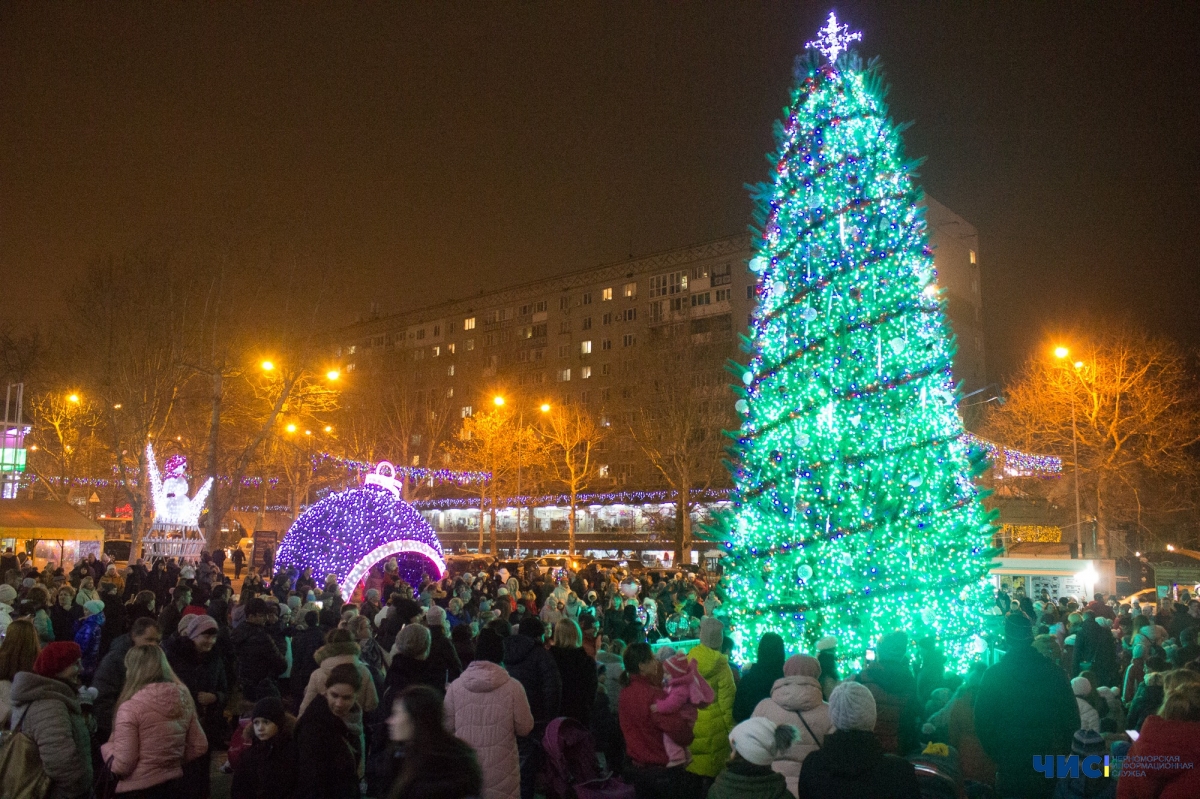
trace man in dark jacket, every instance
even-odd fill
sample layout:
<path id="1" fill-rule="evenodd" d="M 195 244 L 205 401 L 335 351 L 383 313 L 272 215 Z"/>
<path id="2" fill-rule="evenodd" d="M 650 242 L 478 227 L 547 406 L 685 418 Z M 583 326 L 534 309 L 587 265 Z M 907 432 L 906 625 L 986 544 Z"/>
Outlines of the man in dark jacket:
<path id="1" fill-rule="evenodd" d="M 541 742 L 548 723 L 559 715 L 562 692 L 561 677 L 557 666 L 543 644 L 545 628 L 541 620 L 535 617 L 527 617 L 521 621 L 517 633 L 504 639 L 504 663 L 509 675 L 521 683 L 525 690 L 535 725 L 529 736 L 519 736 L 517 741 L 520 758 L 522 799 L 533 798 L 536 778 L 541 765 Z"/>
<path id="2" fill-rule="evenodd" d="M 883 636 L 876 647 L 877 659 L 871 663 L 856 677 L 856 681 L 866 686 L 874 697 L 879 721 L 874 730 L 885 752 L 905 756 L 910 755 L 919 743 L 919 733 L 922 710 L 918 695 L 916 680 L 910 669 L 907 653 L 907 635 L 901 630 Z"/>
<path id="3" fill-rule="evenodd" d="M 160 644 L 162 636 L 154 619 L 143 616 L 134 622 L 129 633 L 117 637 L 100 663 L 93 677 L 92 686 L 99 692 L 92 706 L 92 713 L 97 725 L 97 742 L 105 743 L 111 734 L 114 706 L 123 688 L 126 676 L 124 657 L 132 646 Z"/>
<path id="4" fill-rule="evenodd" d="M 1005 639 L 1007 651 L 1003 658 L 985 672 L 976 699 L 974 710 L 976 733 L 985 752 L 997 765 L 997 790 L 1001 796 L 1035 799 L 1052 796 L 1056 783 L 1033 769 L 1033 756 L 1053 757 L 1069 755 L 1074 733 L 1080 726 L 1080 716 L 1072 689 L 1063 671 L 1032 647 L 1032 624 L 1023 614 L 1011 613 L 1005 619 Z"/>
<path id="5" fill-rule="evenodd" d="M 1101 686 L 1111 686 L 1120 684 L 1120 674 L 1117 659 L 1116 642 L 1109 631 L 1097 623 L 1095 613 L 1089 609 L 1084 612 L 1084 619 L 1076 632 L 1074 651 L 1075 674 L 1085 670 L 1091 670 L 1097 677 Z"/>
<path id="6" fill-rule="evenodd" d="M 272 692 L 268 686 L 287 668 L 286 660 L 265 627 L 268 615 L 265 601 L 258 596 L 247 602 L 245 621 L 232 632 L 230 639 L 233 645 L 239 668 L 238 682 L 246 701 L 255 701 Z"/>
<path id="7" fill-rule="evenodd" d="M 799 795 L 805 797 L 837 797 L 841 799 L 919 799 L 922 795 L 913 766 L 904 759 L 886 752 L 874 732 L 877 710 L 872 691 L 860 684 L 848 681 L 835 688 L 829 697 L 829 716 L 835 730 L 825 735 L 823 744 L 805 758 L 798 782 Z"/>

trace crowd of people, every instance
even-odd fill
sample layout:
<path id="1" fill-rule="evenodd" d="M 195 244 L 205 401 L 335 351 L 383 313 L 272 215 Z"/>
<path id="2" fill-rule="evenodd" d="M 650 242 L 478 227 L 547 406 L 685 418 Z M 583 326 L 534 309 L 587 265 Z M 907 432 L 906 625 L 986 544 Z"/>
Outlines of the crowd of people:
<path id="1" fill-rule="evenodd" d="M 390 797 L 517 799 L 599 796 L 677 799 L 968 796 L 991 797 L 1195 797 L 1200 787 L 1200 602 L 1184 592 L 1150 610 L 1096 594 L 1092 601 L 997 591 L 994 662 L 953 674 L 933 634 L 890 632 L 880 637 L 864 659 L 839 656 L 837 640 L 826 635 L 806 654 L 800 644 L 768 632 L 758 643 L 755 661 L 739 669 L 722 609 L 720 579 L 703 573 L 635 577 L 590 566 L 578 571 L 511 574 L 497 563 L 481 571 L 409 584 L 395 559 L 376 566 L 351 597 L 342 597 L 336 578 L 287 568 L 261 576 L 251 567 L 236 596 L 221 561 L 205 554 L 195 563 L 136 560 L 125 568 L 90 556 L 66 571 L 16 558 L 0 561 L 0 726 L 14 731 L 0 756 L 5 765 L 19 736 L 37 753 L 40 766 L 10 767 L 0 780 L 43 780 L 54 799 L 77 799 L 99 791 L 124 797 L 209 797 L 212 766 L 231 773 L 233 799 L 338 799 Z M 1114 773 L 1046 773 L 1038 758 L 1110 755 Z M 696 641 L 666 635 L 667 620 Z"/>

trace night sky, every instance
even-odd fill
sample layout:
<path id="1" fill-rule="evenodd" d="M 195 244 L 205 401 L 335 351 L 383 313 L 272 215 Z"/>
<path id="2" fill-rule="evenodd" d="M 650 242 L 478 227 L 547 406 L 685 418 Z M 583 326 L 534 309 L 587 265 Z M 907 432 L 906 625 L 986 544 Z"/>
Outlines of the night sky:
<path id="1" fill-rule="evenodd" d="M 132 251 L 168 251 L 186 265 L 224 256 L 244 265 L 268 257 L 340 274 L 340 320 L 350 323 L 376 300 L 385 312 L 736 233 L 749 224 L 750 204 L 742 184 L 767 178 L 772 122 L 788 99 L 793 59 L 823 21 L 830 6 L 806 2 L 574 2 L 562 3 L 227 3 L 149 4 L 9 2 L 0 8 L 0 323 L 45 323 L 60 307 L 60 293 L 93 257 Z M 1200 341 L 1200 275 L 1193 252 L 1200 227 L 1200 104 L 1200 3 L 936 2 L 838 2 L 839 16 L 864 34 L 858 52 L 884 61 L 894 118 L 915 123 L 905 136 L 910 156 L 927 158 L 920 175 L 927 191 L 979 228 L 989 367 L 993 380 L 1014 368 L 1035 345 L 1075 325 L 1130 319 L 1196 346 Z"/>

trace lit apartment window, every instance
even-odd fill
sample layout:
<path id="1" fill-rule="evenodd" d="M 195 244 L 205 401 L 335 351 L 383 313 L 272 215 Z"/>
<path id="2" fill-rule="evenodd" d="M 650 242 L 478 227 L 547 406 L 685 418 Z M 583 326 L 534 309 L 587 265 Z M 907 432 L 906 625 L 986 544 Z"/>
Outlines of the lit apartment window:
<path id="1" fill-rule="evenodd" d="M 454 389 L 453 387 L 449 387 L 446 391 L 446 398 L 453 398 L 454 394 Z"/>
<path id="2" fill-rule="evenodd" d="M 581 354 L 590 354 L 592 351 L 592 340 L 587 340 L 580 343 L 580 350 Z"/>
<path id="3" fill-rule="evenodd" d="M 472 408 L 471 404 L 466 406 L 462 406 L 461 411 L 461 418 L 467 418 L 472 416 Z"/>
<path id="4" fill-rule="evenodd" d="M 472 351 L 475 346 L 474 338 L 470 338 L 465 340 L 465 351 Z"/>
<path id="5" fill-rule="evenodd" d="M 589 379 L 591 376 L 591 366 L 583 366 L 580 370 L 580 379 Z"/>
<path id="6" fill-rule="evenodd" d="M 601 375 L 607 376 L 611 374 L 611 368 L 610 364 L 606 363 L 601 366 Z"/>
<path id="7" fill-rule="evenodd" d="M 589 292 L 587 292 L 582 295 L 582 305 L 587 305 L 591 304 L 592 300 L 592 294 Z"/>
<path id="8" fill-rule="evenodd" d="M 356 345 L 350 345 L 347 350 L 348 354 L 355 354 L 357 348 Z"/>
<path id="9" fill-rule="evenodd" d="M 476 321 L 475 317 L 465 318 L 463 324 L 463 330 L 471 330 L 475 329 Z"/>
<path id="10" fill-rule="evenodd" d="M 456 348 L 456 344 L 452 342 L 447 344 L 446 347 L 447 354 L 455 354 Z"/>
<path id="11" fill-rule="evenodd" d="M 450 364 L 447 369 L 447 376 L 453 377 L 455 374 L 455 364 Z"/>
<path id="12" fill-rule="evenodd" d="M 441 345 L 436 345 L 431 348 L 431 353 L 432 357 L 439 357 L 441 353 Z"/>
<path id="13" fill-rule="evenodd" d="M 609 287 L 602 289 L 602 301 L 611 301 L 613 298 L 613 289 Z"/>
<path id="14" fill-rule="evenodd" d="M 632 334 L 625 334 L 623 337 L 623 347 L 632 347 L 635 343 L 635 336 Z"/>
<path id="15" fill-rule="evenodd" d="M 975 250 L 969 250 L 969 260 L 970 264 L 977 264 L 977 256 Z"/>
<path id="16" fill-rule="evenodd" d="M 558 370 L 557 374 L 557 378 L 558 382 L 569 382 L 571 378 L 571 372 L 570 368 Z"/>
<path id="17" fill-rule="evenodd" d="M 598 476 L 603 478 L 609 477 L 610 472 L 610 468 L 608 464 L 601 464 L 598 468 Z"/>
<path id="18" fill-rule="evenodd" d="M 607 351 L 612 349 L 612 343 L 610 339 L 603 339 L 602 342 L 602 350 Z"/>
<path id="19" fill-rule="evenodd" d="M 354 371 L 356 367 L 355 363 L 349 363 L 346 367 L 346 372 L 350 372 Z"/>
<path id="20" fill-rule="evenodd" d="M 634 299 L 637 295 L 637 283 L 634 282 L 624 284 L 622 293 L 625 298 Z"/>

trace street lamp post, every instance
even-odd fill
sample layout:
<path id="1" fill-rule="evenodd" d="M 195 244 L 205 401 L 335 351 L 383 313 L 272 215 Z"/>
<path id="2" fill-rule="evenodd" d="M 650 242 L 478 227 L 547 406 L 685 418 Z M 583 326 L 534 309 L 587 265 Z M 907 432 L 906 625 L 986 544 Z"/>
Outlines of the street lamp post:
<path id="1" fill-rule="evenodd" d="M 1079 470 L 1076 404 L 1074 394 L 1072 390 L 1071 399 L 1073 459 L 1075 505 L 1077 554 L 1080 558 L 1084 556 L 1082 531 Z M 1055 351 L 1056 358 L 1064 361 L 1069 355 L 1069 349 L 1060 345 Z M 1076 371 L 1084 366 L 1080 360 L 1074 363 Z"/>

